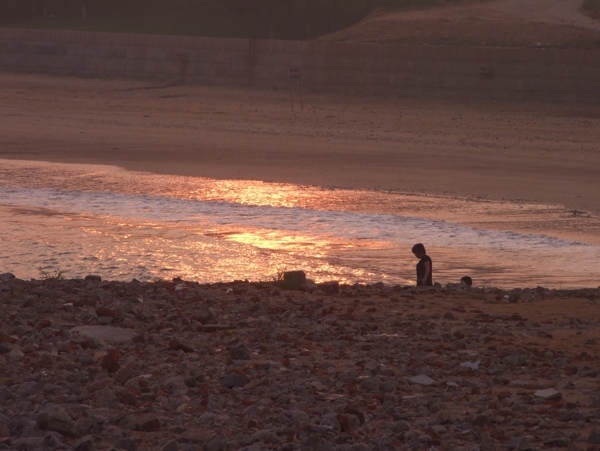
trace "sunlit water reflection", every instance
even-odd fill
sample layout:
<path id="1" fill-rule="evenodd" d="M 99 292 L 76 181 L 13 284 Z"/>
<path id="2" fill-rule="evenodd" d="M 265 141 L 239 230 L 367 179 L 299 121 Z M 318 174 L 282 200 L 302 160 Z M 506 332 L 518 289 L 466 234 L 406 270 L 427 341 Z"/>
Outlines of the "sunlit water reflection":
<path id="1" fill-rule="evenodd" d="M 10 271 L 22 278 L 39 277 L 39 268 L 50 271 L 60 267 L 70 278 L 97 272 L 107 279 L 147 279 L 176 277 L 207 282 L 238 279 L 269 280 L 281 269 L 303 269 L 315 280 L 336 279 L 347 282 L 413 283 L 415 260 L 409 250 L 414 243 L 423 241 L 434 261 L 434 278 L 440 282 L 455 281 L 468 274 L 480 285 L 515 286 L 587 287 L 600 285 L 600 228 L 598 219 L 556 206 L 421 196 L 387 192 L 342 190 L 248 181 L 219 180 L 132 172 L 109 166 L 76 165 L 0 160 L 0 272 Z"/>

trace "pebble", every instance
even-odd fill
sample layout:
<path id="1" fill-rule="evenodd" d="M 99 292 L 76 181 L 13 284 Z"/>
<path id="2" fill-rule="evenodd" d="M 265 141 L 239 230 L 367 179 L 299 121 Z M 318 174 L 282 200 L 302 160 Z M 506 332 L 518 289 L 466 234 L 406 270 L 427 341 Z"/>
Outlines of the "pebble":
<path id="1" fill-rule="evenodd" d="M 225 377 L 222 383 L 224 387 L 232 388 L 237 387 L 243 387 L 249 383 L 249 379 L 245 376 L 235 373 L 234 373 Z"/>
<path id="2" fill-rule="evenodd" d="M 91 435 L 86 435 L 74 443 L 73 447 L 74 451 L 93 451 L 94 448 L 93 443 L 93 436 Z"/>
<path id="3" fill-rule="evenodd" d="M 47 407 L 38 414 L 36 418 L 36 426 L 42 430 L 47 430 L 61 433 L 69 435 L 74 435 L 75 425 L 73 420 L 62 407 L 52 407 Z"/>
<path id="4" fill-rule="evenodd" d="M 148 432 L 157 431 L 160 427 L 160 421 L 155 415 L 151 414 L 147 414 L 140 417 L 136 420 L 136 429 L 143 432 Z"/>
<path id="5" fill-rule="evenodd" d="M 489 419 L 487 415 L 481 414 L 474 419 L 472 423 L 474 426 L 483 427 L 487 425 L 489 421 Z"/>
<path id="6" fill-rule="evenodd" d="M 223 447 L 223 444 L 220 436 L 218 435 L 217 435 L 208 440 L 204 447 L 205 451 L 221 451 Z"/>
<path id="7" fill-rule="evenodd" d="M 600 444 L 595 351 L 585 345 L 567 353 L 553 347 L 550 334 L 592 330 L 596 324 L 566 315 L 563 323 L 539 324 L 513 311 L 516 305 L 502 304 L 501 290 L 445 286 L 430 291 L 379 284 L 351 286 L 335 283 L 292 291 L 266 283 L 234 282 L 208 285 L 179 280 L 131 283 L 104 281 L 98 276 L 81 280 L 27 281 L 0 276 L 0 300 L 4 314 L 0 316 L 0 450 L 38 449 L 113 450 L 209 451 L 279 449 L 283 451 L 310 450 L 352 451 L 428 449 L 439 450 L 478 450 L 583 449 Z M 518 305 L 557 296 L 562 299 L 564 292 L 521 290 Z M 495 313 L 486 312 L 488 295 L 501 297 Z M 569 291 L 569 295 L 596 296 L 596 291 Z M 525 345 L 526 339 L 540 344 Z"/>
<path id="8" fill-rule="evenodd" d="M 170 440 L 160 448 L 160 451 L 179 451 L 179 449 L 178 442 L 175 440 Z"/>

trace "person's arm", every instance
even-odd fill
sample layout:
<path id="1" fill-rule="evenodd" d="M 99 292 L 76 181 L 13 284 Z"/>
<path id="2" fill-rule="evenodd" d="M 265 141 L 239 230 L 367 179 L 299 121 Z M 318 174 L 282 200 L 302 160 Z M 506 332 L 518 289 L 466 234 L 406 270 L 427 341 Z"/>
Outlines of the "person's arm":
<path id="1" fill-rule="evenodd" d="M 426 285 L 427 283 L 428 277 L 430 273 L 431 269 L 431 262 L 424 262 L 425 269 L 425 273 L 424 273 L 422 285 Z"/>

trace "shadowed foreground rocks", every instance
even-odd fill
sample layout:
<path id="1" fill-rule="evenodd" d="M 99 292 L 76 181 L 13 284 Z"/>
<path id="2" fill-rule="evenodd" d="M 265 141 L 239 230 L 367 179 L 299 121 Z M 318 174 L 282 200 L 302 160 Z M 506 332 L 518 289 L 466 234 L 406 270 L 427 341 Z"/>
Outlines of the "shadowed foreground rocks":
<path id="1" fill-rule="evenodd" d="M 453 285 L 423 289 L 383 285 L 322 285 L 307 291 L 284 291 L 268 283 L 239 282 L 205 285 L 186 281 L 147 283 L 103 282 L 98 276 L 80 280 L 24 281 L 4 275 L 0 280 L 0 450 L 210 450 L 346 450 L 350 451 L 431 449 L 476 451 L 553 449 L 600 450 L 600 401 L 597 306 L 600 290 L 529 290 L 469 289 Z"/>

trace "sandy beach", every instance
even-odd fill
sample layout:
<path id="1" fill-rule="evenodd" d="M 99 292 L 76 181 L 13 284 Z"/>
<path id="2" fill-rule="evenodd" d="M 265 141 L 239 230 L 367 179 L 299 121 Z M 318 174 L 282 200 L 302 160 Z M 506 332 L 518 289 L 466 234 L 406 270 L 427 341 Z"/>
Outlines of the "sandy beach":
<path id="1" fill-rule="evenodd" d="M 291 113 L 289 92 L 237 88 L 185 86 L 166 87 L 151 81 L 105 80 L 35 75 L 0 74 L 0 158 L 118 165 L 133 170 L 228 179 L 246 179 L 353 188 L 388 189 L 427 194 L 551 203 L 595 214 L 600 210 L 600 113 L 596 107 L 562 104 L 468 102 L 445 99 L 412 99 L 305 93 L 303 112 L 297 102 Z"/>
<path id="2" fill-rule="evenodd" d="M 305 92 L 301 110 L 298 95 L 292 112 L 288 91 L 202 86 L 168 86 L 157 81 L 79 78 L 1 73 L 0 102 L 0 224 L 0 450 L 159 451 L 393 451 L 600 450 L 598 245 L 600 237 L 600 108 L 574 104 L 516 103 Z M 373 15 L 346 32 L 324 39 L 412 43 L 423 25 L 437 31 L 419 43 L 460 41 L 511 44 L 510 35 L 522 46 L 543 38 L 550 47 L 596 42 L 596 22 L 580 15 L 576 0 L 511 0 L 450 6 L 428 13 Z M 412 256 L 391 246 L 414 230 L 422 235 L 425 229 L 440 242 L 434 259 L 445 279 L 431 287 L 413 287 L 393 280 L 353 284 L 351 263 L 374 274 L 393 273 Z M 349 277 L 297 284 L 254 277 L 273 265 L 284 279 L 279 263 L 306 262 L 324 248 L 313 268 L 345 267 Z M 357 195 L 287 191 L 227 180 L 251 180 L 371 191 Z M 543 288 L 532 266 L 553 267 L 560 276 L 589 271 L 580 289 L 563 289 L 570 281 L 555 280 L 558 289 Z M 501 280 L 511 270 L 518 275 L 510 288 L 485 287 L 476 276 L 488 273 Z M 43 164 L 36 161 L 109 165 L 143 173 Z M 210 267 L 228 275 L 226 283 L 200 283 Z M 404 196 L 417 199 L 407 213 L 386 207 Z M 39 271 L 36 281 L 9 268 L 17 262 Z M 225 181 L 200 184 L 156 174 L 204 177 Z M 520 16 L 546 10 L 544 20 L 523 25 Z M 475 287 L 451 283 L 464 273 L 474 275 Z M 493 8 L 492 21 L 478 17 Z M 376 230 L 367 244 L 365 231 Z M 474 252 L 486 244 L 488 254 Z"/>

